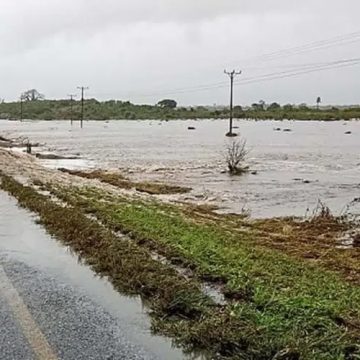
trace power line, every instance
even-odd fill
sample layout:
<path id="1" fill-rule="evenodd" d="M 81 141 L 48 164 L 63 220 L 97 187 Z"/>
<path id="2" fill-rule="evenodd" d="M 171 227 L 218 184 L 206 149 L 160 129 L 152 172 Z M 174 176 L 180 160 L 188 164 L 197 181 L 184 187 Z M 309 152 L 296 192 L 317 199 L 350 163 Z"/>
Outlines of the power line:
<path id="1" fill-rule="evenodd" d="M 244 63 L 249 62 L 253 63 L 258 62 L 271 61 L 290 56 L 302 54 L 307 52 L 311 52 L 325 49 L 333 47 L 347 45 L 355 42 L 360 41 L 360 31 L 350 33 L 323 40 L 311 42 L 306 44 L 283 49 L 247 58 L 240 60 L 234 61 L 231 63 L 239 62 Z"/>
<path id="2" fill-rule="evenodd" d="M 321 63 L 318 65 L 311 65 L 307 64 L 303 66 L 293 70 L 283 71 L 270 73 L 248 78 L 244 78 L 239 82 L 234 82 L 234 85 L 245 85 L 253 83 L 284 78 L 297 76 L 298 75 L 306 74 L 318 71 L 329 70 L 335 68 L 340 68 L 358 65 L 360 62 L 360 58 L 351 59 L 339 60 L 325 63 Z M 185 88 L 178 91 L 172 91 L 160 93 L 154 93 L 143 96 L 144 97 L 151 97 L 156 95 L 160 95 L 164 96 L 188 93 L 191 93 L 205 91 L 223 88 L 227 87 L 227 83 L 217 83 L 206 86 L 206 85 L 198 87 L 189 88 L 187 89 Z"/>
<path id="3" fill-rule="evenodd" d="M 267 61 L 272 61 L 287 57 L 306 53 L 333 47 L 349 44 L 360 41 L 360 31 L 358 31 L 349 33 L 318 41 L 311 42 L 307 44 L 283 49 L 251 57 L 236 61 L 232 61 L 232 63 L 238 62 L 239 63 L 261 63 Z M 224 87 L 228 84 L 225 82 L 219 82 L 215 83 L 212 83 L 188 87 L 178 88 L 161 91 L 153 93 L 133 94 L 130 93 L 129 95 L 145 98 L 157 95 L 168 95 L 210 90 L 212 86 L 216 87 Z M 298 65 L 278 65 L 274 67 L 285 67 L 302 68 L 303 66 L 320 65 L 327 64 L 325 63 L 308 63 L 310 64 Z M 244 66 L 244 71 L 258 69 L 260 68 L 252 66 L 245 67 Z M 275 66 L 267 65 L 266 68 L 270 68 Z"/>
<path id="4" fill-rule="evenodd" d="M 344 60 L 338 61 L 330 62 L 320 66 L 315 66 L 311 68 L 301 70 L 300 68 L 296 71 L 288 71 L 278 72 L 266 74 L 256 77 L 249 78 L 245 78 L 240 82 L 234 82 L 234 85 L 245 85 L 265 81 L 280 79 L 314 72 L 346 67 L 353 66 L 360 64 L 360 58 L 355 58 L 353 59 Z M 225 86 L 214 86 L 206 88 L 208 90 L 222 88 Z"/>
<path id="5" fill-rule="evenodd" d="M 338 65 L 344 65 L 344 67 L 356 65 L 360 59 L 360 58 L 354 58 L 350 59 L 346 59 L 338 60 L 327 62 L 311 63 L 307 63 L 294 65 L 288 65 L 293 69 L 276 72 L 273 72 L 252 77 L 246 77 L 241 80 L 241 84 L 243 85 L 254 82 L 259 82 L 264 79 L 265 80 L 269 77 L 275 79 L 279 76 L 279 78 L 283 78 L 291 76 L 294 74 L 306 74 L 308 69 L 310 72 L 326 70 L 331 66 Z M 228 82 L 219 82 L 215 83 L 184 88 L 179 88 L 171 90 L 167 90 L 160 92 L 145 93 L 139 94 L 132 94 L 135 96 L 144 98 L 156 96 L 165 96 L 205 91 L 227 87 Z M 337 66 L 333 68 L 340 68 L 343 66 Z M 238 85 L 238 81 L 233 84 Z"/>
<path id="6" fill-rule="evenodd" d="M 332 70 L 330 69 L 343 68 L 358 65 L 360 64 L 360 58 L 359 60 L 352 62 L 347 62 L 329 65 L 314 68 L 301 71 L 297 71 L 286 73 L 278 73 L 268 74 L 261 77 L 250 79 L 247 81 L 235 83 L 235 85 L 246 85 L 260 82 L 280 79 L 298 76 L 299 75 L 307 74 L 319 71 Z"/>
<path id="7" fill-rule="evenodd" d="M 360 41 L 360 31 L 356 31 L 348 34 L 338 36 L 328 39 L 313 42 L 299 46 L 292 47 L 248 58 L 241 62 L 251 61 L 252 63 L 277 60 L 281 58 L 331 47 L 338 46 Z M 242 85 L 268 80 L 269 76 L 272 79 L 289 77 L 313 72 L 312 68 L 320 71 L 327 70 L 330 63 L 322 62 L 320 63 L 313 63 L 294 65 L 284 65 L 276 66 L 284 68 L 287 67 L 293 68 L 293 70 L 270 73 L 250 78 L 243 78 Z M 147 93 L 129 93 L 129 96 L 136 96 L 142 98 L 157 96 L 173 95 L 185 93 L 192 93 L 226 87 L 228 83 L 224 82 L 218 82 L 216 83 L 212 83 L 188 87 L 178 88 L 155 92 Z M 259 69 L 253 66 L 245 67 L 245 70 Z M 344 59 L 344 67 L 348 66 L 357 65 L 357 63 L 346 65 Z M 271 66 L 267 66 L 266 68 L 271 68 Z M 353 58 L 348 61 L 354 60 Z M 310 70 L 308 72 L 304 70 Z"/>
<path id="8" fill-rule="evenodd" d="M 314 70 L 320 70 L 324 68 L 326 68 L 330 66 L 351 64 L 357 64 L 360 60 L 360 56 L 359 58 L 355 58 L 338 60 L 326 62 L 310 64 L 302 64 L 304 65 L 298 67 L 291 70 L 286 70 L 278 72 L 274 72 L 257 76 L 244 78 L 242 82 L 246 82 L 254 80 L 258 80 L 264 78 L 282 75 L 284 75 L 296 73 L 299 71 Z"/>

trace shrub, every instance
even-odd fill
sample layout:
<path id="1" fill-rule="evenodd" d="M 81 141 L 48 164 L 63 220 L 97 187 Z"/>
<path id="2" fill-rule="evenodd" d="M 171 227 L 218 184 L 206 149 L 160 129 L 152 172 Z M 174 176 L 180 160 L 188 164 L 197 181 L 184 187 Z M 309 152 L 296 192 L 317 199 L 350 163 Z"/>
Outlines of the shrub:
<path id="1" fill-rule="evenodd" d="M 227 147 L 226 152 L 226 161 L 229 173 L 233 175 L 239 175 L 247 171 L 248 169 L 244 162 L 246 157 L 248 153 L 246 146 L 246 140 L 242 139 L 237 140 L 233 140 Z"/>

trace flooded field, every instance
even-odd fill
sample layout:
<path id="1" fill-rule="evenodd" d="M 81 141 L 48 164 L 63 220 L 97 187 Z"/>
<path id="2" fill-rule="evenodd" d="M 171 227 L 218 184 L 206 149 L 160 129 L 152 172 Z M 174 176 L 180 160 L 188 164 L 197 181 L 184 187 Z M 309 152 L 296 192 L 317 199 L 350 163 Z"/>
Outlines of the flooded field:
<path id="1" fill-rule="evenodd" d="M 182 197 L 218 205 L 226 212 L 240 212 L 244 209 L 250 210 L 253 217 L 267 217 L 287 215 L 304 215 L 308 209 L 314 209 L 319 199 L 325 203 L 337 214 L 353 199 L 360 196 L 360 122 L 312 122 L 290 121 L 279 122 L 269 121 L 235 121 L 236 130 L 246 139 L 250 151 L 247 161 L 250 167 L 257 174 L 249 174 L 239 177 L 231 177 L 223 172 L 226 168 L 224 153 L 227 145 L 231 140 L 223 136 L 227 130 L 227 121 L 218 120 L 161 122 L 157 121 L 113 121 L 107 122 L 93 121 L 85 122 L 82 130 L 76 122 L 71 128 L 69 122 L 60 121 L 16 122 L 2 120 L 0 124 L 0 135 L 11 137 L 23 136 L 42 144 L 42 150 L 48 150 L 65 155 L 79 155 L 82 160 L 67 160 L 65 164 L 61 161 L 47 160 L 46 165 L 51 166 L 120 168 L 130 172 L 135 179 L 143 179 L 160 180 L 193 188 L 193 192 Z M 188 127 L 197 128 L 190 131 Z"/>

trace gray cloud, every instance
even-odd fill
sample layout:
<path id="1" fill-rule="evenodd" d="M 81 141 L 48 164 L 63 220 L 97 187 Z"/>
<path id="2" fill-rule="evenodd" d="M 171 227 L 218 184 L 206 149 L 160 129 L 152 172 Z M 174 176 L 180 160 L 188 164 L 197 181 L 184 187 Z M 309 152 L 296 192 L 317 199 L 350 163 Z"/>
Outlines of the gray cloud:
<path id="1" fill-rule="evenodd" d="M 243 61 L 250 57 L 358 30 L 358 16 L 360 5 L 357 0 L 334 1 L 256 0 L 134 0 L 130 1 L 108 0 L 2 0 L 0 22 L 0 73 L 6 93 L 1 93 L 0 97 L 15 98 L 20 91 L 28 87 L 37 87 L 49 96 L 62 97 L 80 82 L 90 85 L 92 94 L 102 98 L 131 96 L 131 100 L 155 102 L 158 96 L 179 88 L 188 88 L 200 85 L 225 81 L 222 71 L 225 66 L 244 67 L 244 76 L 257 76 L 262 73 L 275 71 L 288 64 L 312 62 L 359 56 L 357 43 L 329 48 L 325 51 L 309 53 L 260 64 L 265 70 L 251 70 L 252 61 Z M 269 83 L 239 87 L 237 102 L 250 102 L 262 98 L 287 102 L 309 101 L 319 93 L 330 102 L 355 102 L 359 81 L 353 75 L 359 70 L 354 68 L 290 79 L 279 80 Z M 183 104 L 200 103 L 225 103 L 228 90 L 220 88 L 202 92 L 180 93 L 175 95 Z"/>
<path id="2" fill-rule="evenodd" d="M 134 24 L 138 22 L 159 23 L 197 23 L 203 21 L 209 21 L 231 15 L 269 16 L 283 14 L 293 15 L 318 11 L 325 13 L 334 7 L 337 12 L 343 10 L 343 6 L 329 5 L 327 1 L 320 0 L 314 4 L 310 1 L 299 2 L 294 0 L 253 1 L 245 0 L 154 0 L 150 1 L 142 0 L 123 1 L 115 0 L 31 0 L 3 0 L 0 18 L 2 24 L 1 35 L 2 40 L 9 46 L 10 42 L 5 39 L 10 38 L 16 40 L 14 44 L 26 49 L 47 38 L 60 34 L 73 38 L 90 36 L 102 29 L 118 25 Z"/>

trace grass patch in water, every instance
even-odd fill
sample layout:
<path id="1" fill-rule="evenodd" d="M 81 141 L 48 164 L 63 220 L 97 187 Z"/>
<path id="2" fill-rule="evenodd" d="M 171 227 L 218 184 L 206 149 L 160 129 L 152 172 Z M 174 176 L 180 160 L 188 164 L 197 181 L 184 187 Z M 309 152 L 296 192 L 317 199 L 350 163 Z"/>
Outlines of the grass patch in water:
<path id="1" fill-rule="evenodd" d="M 174 185 L 170 185 L 161 183 L 149 182 L 135 182 L 130 180 L 119 173 L 109 172 L 104 171 L 100 170 L 96 170 L 88 172 L 84 171 L 70 170 L 62 168 L 61 167 L 60 171 L 73 175 L 89 179 L 96 179 L 104 183 L 106 183 L 122 189 L 134 189 L 137 191 L 154 195 L 159 195 L 163 194 L 166 195 L 187 193 L 191 191 L 191 189 L 186 187 L 182 187 Z"/>

